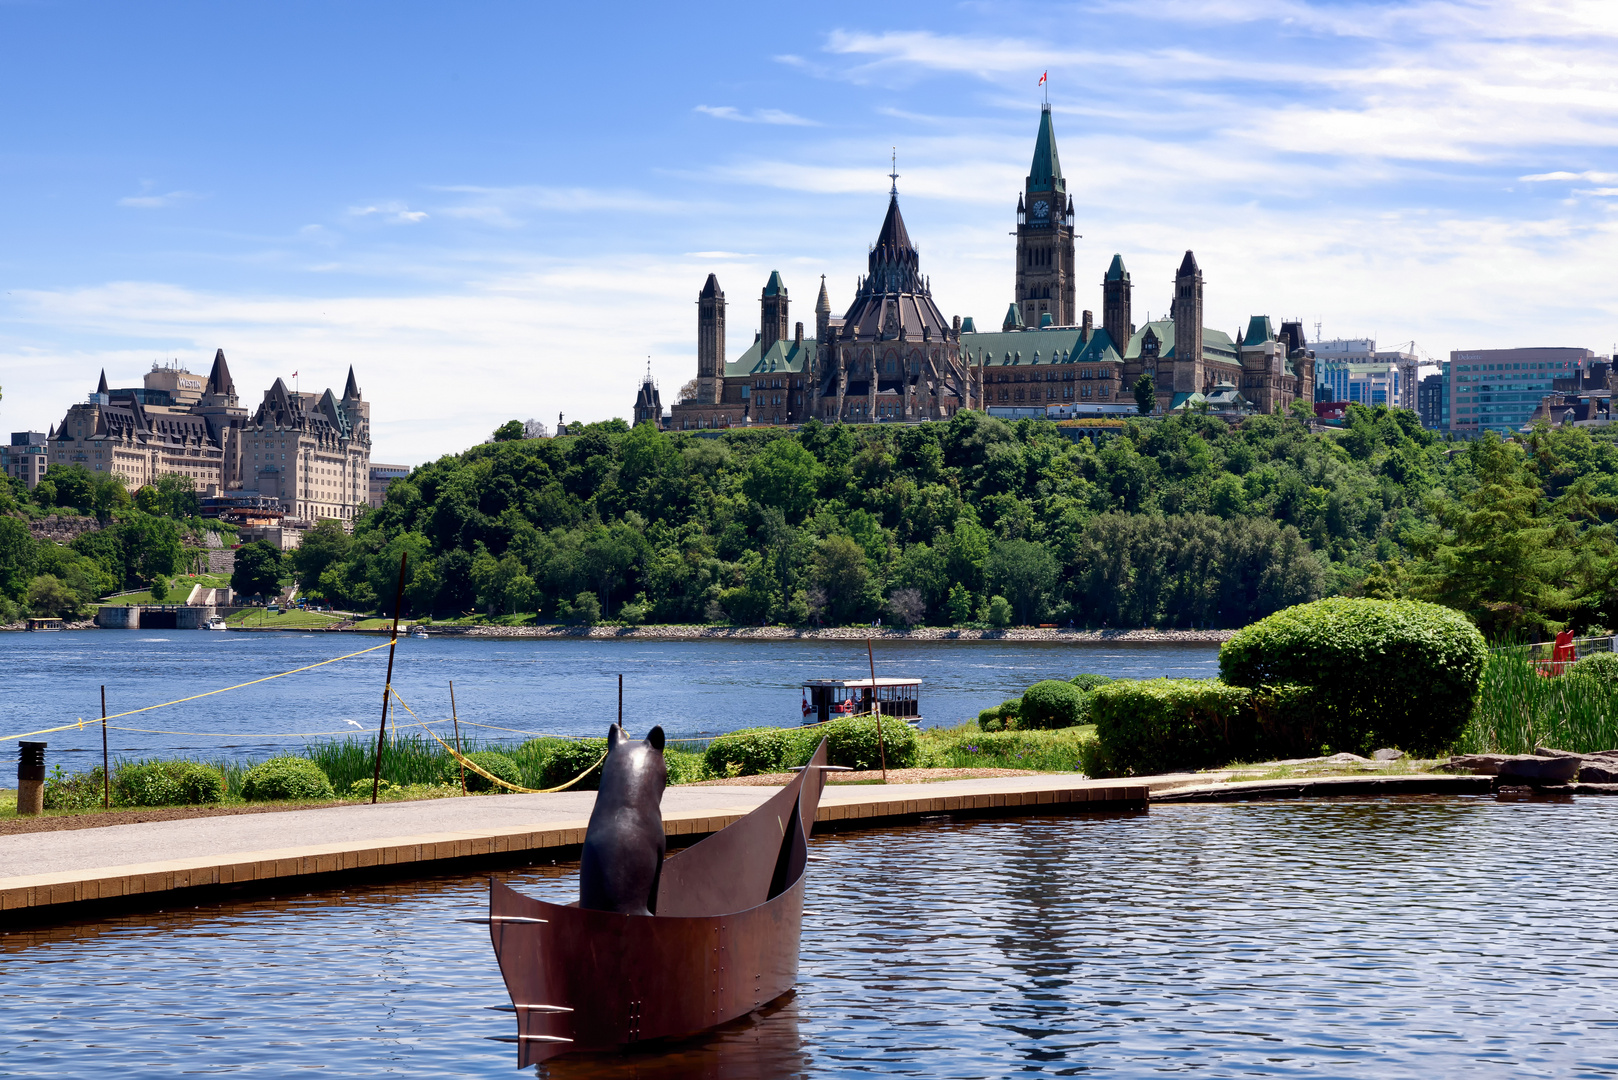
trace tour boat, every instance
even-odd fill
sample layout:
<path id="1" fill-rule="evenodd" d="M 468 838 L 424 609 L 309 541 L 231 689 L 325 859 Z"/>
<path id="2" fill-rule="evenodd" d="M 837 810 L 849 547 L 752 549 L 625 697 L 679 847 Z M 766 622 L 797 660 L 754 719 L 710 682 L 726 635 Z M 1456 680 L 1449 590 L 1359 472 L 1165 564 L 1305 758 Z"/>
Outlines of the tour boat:
<path id="1" fill-rule="evenodd" d="M 790 991 L 797 977 L 809 837 L 825 781 L 827 754 L 824 739 L 808 764 L 791 783 L 748 815 L 663 861 L 653 916 L 627 915 L 535 900 L 490 878 L 489 932 L 517 1021 L 517 1036 L 497 1038 L 518 1043 L 519 1069 L 575 1051 L 614 1051 L 639 1042 L 692 1035 L 742 1017 Z"/>
<path id="2" fill-rule="evenodd" d="M 53 617 L 38 617 L 26 619 L 26 630 L 33 632 L 56 632 L 64 630 L 64 622 L 61 618 Z"/>
<path id="3" fill-rule="evenodd" d="M 883 716 L 898 717 L 911 726 L 920 724 L 919 695 L 921 683 L 919 679 L 880 678 L 858 677 L 850 679 L 830 679 L 808 680 L 803 685 L 802 717 L 805 724 L 822 723 L 839 717 L 871 713 L 873 697 Z"/>

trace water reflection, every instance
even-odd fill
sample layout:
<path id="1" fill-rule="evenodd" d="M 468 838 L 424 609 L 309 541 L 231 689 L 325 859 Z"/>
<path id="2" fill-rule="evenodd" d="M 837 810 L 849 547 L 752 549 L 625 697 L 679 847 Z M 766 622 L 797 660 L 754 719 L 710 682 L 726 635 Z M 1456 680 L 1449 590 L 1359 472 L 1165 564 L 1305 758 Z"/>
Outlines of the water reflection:
<path id="1" fill-rule="evenodd" d="M 1618 821 L 1618 800 L 1578 798 L 1570 804 L 1490 798 L 1350 800 L 1157 808 L 1142 814 L 934 825 L 816 837 L 797 994 L 707 1037 L 630 1054 L 550 1061 L 546 1077 L 993 1077 L 1090 1073 L 1127 1077 L 1164 1072 L 1421 1078 L 1443 1075 L 1618 1076 L 1618 982 L 1609 960 L 1617 922 L 1603 868 Z M 484 929 L 452 921 L 483 910 L 482 879 L 443 879 L 230 904 L 0 935 L 0 1076 L 329 1071 L 345 1076 L 509 1076 L 516 1060 L 510 1015 L 488 1009 L 507 1000 Z M 525 893 L 564 901 L 576 892 L 576 866 L 543 866 L 504 875 Z"/>

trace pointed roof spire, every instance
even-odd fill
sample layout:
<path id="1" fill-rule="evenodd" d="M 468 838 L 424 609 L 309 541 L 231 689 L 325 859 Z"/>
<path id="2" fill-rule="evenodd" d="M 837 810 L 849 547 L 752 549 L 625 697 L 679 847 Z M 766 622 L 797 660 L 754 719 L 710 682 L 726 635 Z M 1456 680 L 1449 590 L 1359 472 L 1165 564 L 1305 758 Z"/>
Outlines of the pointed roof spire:
<path id="1" fill-rule="evenodd" d="M 234 396 L 236 391 L 222 348 L 216 350 L 216 354 L 207 385 L 208 394 Z"/>
<path id="2" fill-rule="evenodd" d="M 105 376 L 104 367 L 101 371 L 98 386 L 96 392 L 100 394 L 107 394 L 109 391 L 108 383 Z"/>
<path id="3" fill-rule="evenodd" d="M 1176 276 L 1196 275 L 1199 271 L 1199 267 L 1191 250 L 1187 250 Z"/>
<path id="4" fill-rule="evenodd" d="M 899 175 L 896 170 L 896 147 L 892 148 L 892 160 L 890 176 L 891 180 L 890 195 L 896 197 L 897 193 L 896 182 Z"/>
<path id="5" fill-rule="evenodd" d="M 826 283 L 826 277 L 823 273 L 821 277 L 821 284 L 819 294 L 814 309 L 817 314 L 828 313 L 831 311 Z"/>
<path id="6" fill-rule="evenodd" d="M 1053 127 L 1050 105 L 1042 106 L 1041 120 L 1028 182 L 1030 190 L 1062 190 L 1063 184 Z"/>
<path id="7" fill-rule="evenodd" d="M 896 193 L 890 195 L 890 205 L 875 245 L 875 252 L 883 252 L 890 261 L 908 255 L 913 257 L 916 251 L 910 239 L 898 205 Z"/>
<path id="8" fill-rule="evenodd" d="M 357 384 L 352 366 L 350 366 L 348 372 L 344 395 L 345 400 L 357 400 L 362 396 Z M 277 383 L 281 382 L 278 378 Z"/>
<path id="9" fill-rule="evenodd" d="M 1016 302 L 1011 302 L 1003 323 L 1002 332 L 1024 329 L 1026 325 L 1019 308 Z"/>
<path id="10" fill-rule="evenodd" d="M 723 295 L 721 288 L 714 273 L 710 273 L 699 295 L 700 298 L 711 298 Z"/>
<path id="11" fill-rule="evenodd" d="M 769 297 L 776 296 L 785 294 L 786 290 L 778 271 L 772 270 L 770 277 L 763 291 L 763 297 Z"/>
<path id="12" fill-rule="evenodd" d="M 1115 253 L 1110 264 L 1105 276 L 1105 281 L 1130 281 L 1130 276 L 1124 265 L 1120 254 Z"/>

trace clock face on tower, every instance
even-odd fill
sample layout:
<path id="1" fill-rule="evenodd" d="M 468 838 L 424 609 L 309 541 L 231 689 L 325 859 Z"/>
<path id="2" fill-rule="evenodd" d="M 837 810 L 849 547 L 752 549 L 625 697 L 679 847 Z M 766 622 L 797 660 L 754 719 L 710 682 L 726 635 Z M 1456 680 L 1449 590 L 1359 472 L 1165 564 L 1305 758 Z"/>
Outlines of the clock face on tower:
<path id="1" fill-rule="evenodd" d="M 1035 218 L 1043 221 L 1047 219 L 1049 215 L 1049 204 L 1043 200 L 1033 203 L 1033 213 Z"/>

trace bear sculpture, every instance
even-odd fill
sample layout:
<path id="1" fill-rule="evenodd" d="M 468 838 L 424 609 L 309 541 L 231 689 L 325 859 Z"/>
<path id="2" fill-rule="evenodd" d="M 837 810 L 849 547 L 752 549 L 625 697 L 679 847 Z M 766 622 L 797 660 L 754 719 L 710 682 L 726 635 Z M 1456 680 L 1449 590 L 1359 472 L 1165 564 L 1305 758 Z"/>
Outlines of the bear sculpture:
<path id="1" fill-rule="evenodd" d="M 659 805 L 667 783 L 667 769 L 663 752 L 665 740 L 661 726 L 652 729 L 645 740 L 632 740 L 619 724 L 609 726 L 607 756 L 603 766 L 600 788 L 588 824 L 581 857 L 579 907 L 630 915 L 650 915 L 656 912 L 658 883 L 667 845 Z"/>

